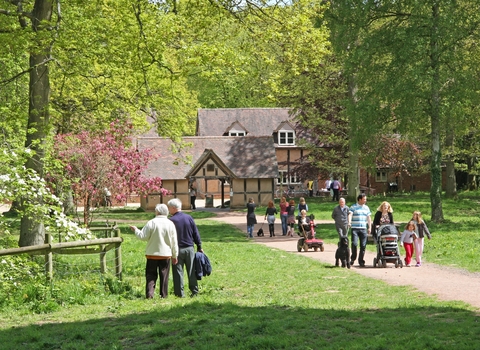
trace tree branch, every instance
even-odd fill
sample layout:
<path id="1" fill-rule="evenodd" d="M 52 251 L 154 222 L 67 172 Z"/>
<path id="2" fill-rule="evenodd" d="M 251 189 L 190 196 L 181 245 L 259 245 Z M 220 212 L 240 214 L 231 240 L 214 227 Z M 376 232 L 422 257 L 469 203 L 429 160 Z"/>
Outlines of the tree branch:
<path id="1" fill-rule="evenodd" d="M 4 86 L 14 81 L 20 77 L 26 74 L 28 74 L 34 69 L 36 69 L 41 66 L 53 60 L 53 58 L 48 58 L 46 59 L 40 63 L 34 66 L 30 67 L 26 70 L 24 70 L 9 78 L 4 80 L 0 81 L 0 86 Z"/>

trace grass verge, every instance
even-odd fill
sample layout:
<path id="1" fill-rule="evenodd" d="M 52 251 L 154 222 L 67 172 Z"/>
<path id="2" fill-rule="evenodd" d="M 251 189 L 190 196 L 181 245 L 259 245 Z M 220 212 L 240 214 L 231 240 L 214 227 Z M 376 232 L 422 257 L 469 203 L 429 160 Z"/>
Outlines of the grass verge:
<path id="1" fill-rule="evenodd" d="M 383 282 L 366 278 L 350 270 L 334 268 L 300 255 L 293 254 L 259 245 L 245 239 L 243 233 L 231 226 L 207 220 L 197 220 L 203 239 L 204 247 L 213 265 L 213 275 L 200 280 L 200 295 L 195 298 L 144 299 L 144 244 L 123 228 L 124 288 L 113 288 L 99 278 L 82 281 L 79 275 L 57 282 L 49 291 L 65 295 L 61 307 L 43 314 L 34 314 L 27 308 L 4 308 L 0 314 L 0 349 L 208 349 L 427 349 L 474 349 L 479 347 L 480 324 L 477 312 L 462 302 L 440 302 L 433 298 L 405 287 L 389 286 Z M 69 303 L 67 296 L 75 298 L 84 292 L 81 302 Z"/>

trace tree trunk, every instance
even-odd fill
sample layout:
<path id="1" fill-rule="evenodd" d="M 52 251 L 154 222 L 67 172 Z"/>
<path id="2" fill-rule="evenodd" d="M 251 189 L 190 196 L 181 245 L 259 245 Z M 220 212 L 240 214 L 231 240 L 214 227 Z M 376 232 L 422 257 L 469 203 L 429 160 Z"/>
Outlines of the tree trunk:
<path id="1" fill-rule="evenodd" d="M 457 195 L 456 178 L 455 174 L 454 157 L 454 132 L 452 128 L 447 128 L 446 133 L 446 148 L 448 151 L 448 155 L 446 158 L 446 198 L 455 198 Z"/>
<path id="2" fill-rule="evenodd" d="M 36 35 L 36 45 L 31 51 L 30 57 L 29 96 L 29 117 L 27 127 L 27 136 L 25 144 L 26 148 L 30 148 L 34 151 L 34 155 L 26 161 L 25 168 L 34 170 L 40 177 L 43 177 L 44 169 L 44 147 L 45 139 L 49 124 L 49 105 L 50 93 L 48 61 L 51 53 L 51 42 L 45 37 L 45 32 L 51 28 L 47 27 L 51 19 L 53 7 L 51 1 L 47 0 L 36 0 L 34 6 L 32 14 L 32 27 L 33 31 Z M 34 245 L 43 244 L 45 235 L 44 225 L 35 218 L 24 216 L 21 221 L 19 247 Z M 40 197 L 39 202 L 43 200 Z"/>
<path id="3" fill-rule="evenodd" d="M 431 188 L 430 192 L 431 206 L 431 217 L 432 221 L 437 222 L 443 221 L 443 214 L 441 194 L 442 186 L 441 159 L 440 134 L 441 129 L 440 102 L 440 75 L 439 68 L 440 68 L 438 44 L 439 36 L 438 30 L 439 14 L 439 6 L 437 2 L 432 7 L 433 27 L 430 45 L 431 55 L 432 82 L 431 83 L 431 109 L 430 113 L 431 123 L 431 145 L 432 149 L 431 168 Z"/>
<path id="4" fill-rule="evenodd" d="M 64 193 L 63 198 L 63 210 L 65 215 L 71 215 L 75 213 L 75 206 L 72 190 L 70 189 Z"/>
<path id="5" fill-rule="evenodd" d="M 348 189 L 348 194 L 347 199 L 348 197 L 349 202 L 356 202 L 357 197 L 360 192 L 360 185 L 359 166 L 358 161 L 359 163 L 358 151 L 351 149 L 349 158 Z"/>
<path id="6" fill-rule="evenodd" d="M 349 201 L 356 203 L 356 199 L 360 191 L 360 180 L 359 157 L 359 150 L 355 147 L 353 139 L 355 139 L 354 134 L 358 131 L 353 129 L 355 128 L 349 127 L 349 154 L 348 193 L 347 197 Z M 348 95 L 350 100 L 355 104 L 356 98 L 356 92 L 357 90 L 355 82 L 355 78 L 353 76 L 349 78 L 348 89 Z"/>

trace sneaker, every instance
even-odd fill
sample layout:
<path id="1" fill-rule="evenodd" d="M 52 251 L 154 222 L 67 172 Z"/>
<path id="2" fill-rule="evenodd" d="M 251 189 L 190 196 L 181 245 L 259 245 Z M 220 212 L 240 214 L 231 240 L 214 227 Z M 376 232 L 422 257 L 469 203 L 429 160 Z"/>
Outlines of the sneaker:
<path id="1" fill-rule="evenodd" d="M 410 264 L 406 264 L 406 267 L 410 267 Z"/>
<path id="2" fill-rule="evenodd" d="M 422 264 L 418 263 L 414 266 L 416 267 L 420 267 L 421 265 Z"/>
<path id="3" fill-rule="evenodd" d="M 359 266 L 361 267 L 365 267 L 365 263 L 360 263 Z"/>
<path id="4" fill-rule="evenodd" d="M 350 264 L 352 267 L 354 265 L 354 261 L 351 261 Z"/>

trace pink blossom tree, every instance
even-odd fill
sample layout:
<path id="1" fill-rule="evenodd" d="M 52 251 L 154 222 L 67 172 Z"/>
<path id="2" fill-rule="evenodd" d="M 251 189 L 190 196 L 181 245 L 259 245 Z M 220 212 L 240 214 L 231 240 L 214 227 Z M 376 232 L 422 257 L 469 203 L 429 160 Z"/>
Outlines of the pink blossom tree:
<path id="1" fill-rule="evenodd" d="M 155 158 L 149 149 L 137 150 L 132 144 L 132 124 L 121 122 L 111 122 L 109 129 L 98 132 L 91 132 L 83 131 L 77 134 L 63 134 L 55 136 L 54 145 L 54 157 L 63 163 L 63 173 L 55 175 L 51 173 L 50 178 L 57 184 L 64 181 L 58 176 L 65 176 L 69 181 L 76 201 L 84 204 L 84 215 L 83 220 L 85 225 L 89 225 L 90 209 L 97 203 L 101 203 L 104 199 L 106 187 L 112 193 L 115 200 L 124 203 L 131 194 L 145 195 L 152 192 L 168 194 L 168 191 L 162 188 L 162 181 L 160 177 L 148 178 L 144 177 L 144 172 L 149 163 Z"/>

